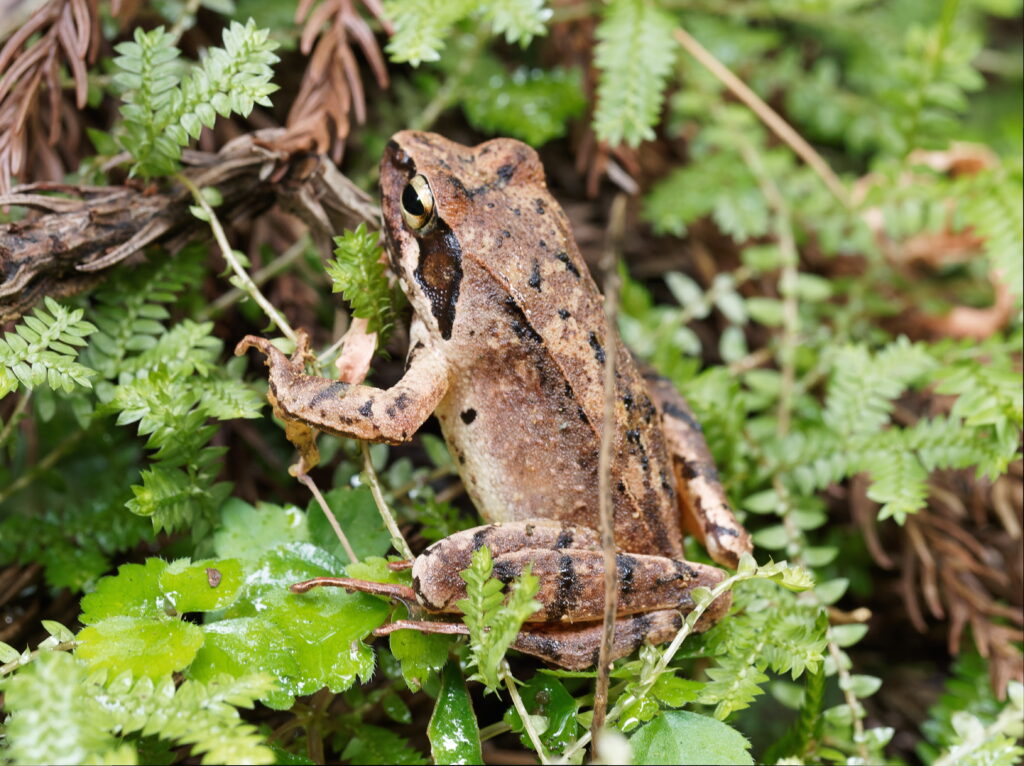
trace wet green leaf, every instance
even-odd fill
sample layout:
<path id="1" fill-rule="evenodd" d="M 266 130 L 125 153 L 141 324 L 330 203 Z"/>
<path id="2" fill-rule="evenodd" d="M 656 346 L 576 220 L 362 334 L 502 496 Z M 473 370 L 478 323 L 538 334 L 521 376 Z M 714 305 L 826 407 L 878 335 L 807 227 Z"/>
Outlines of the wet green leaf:
<path id="1" fill-rule="evenodd" d="M 737 730 L 715 719 L 686 711 L 665 711 L 660 717 L 640 729 L 630 737 L 635 762 L 645 764 L 754 764 L 749 751 L 750 744 Z"/>
<path id="2" fill-rule="evenodd" d="M 441 689 L 427 731 L 430 742 L 433 759 L 436 764 L 483 764 L 478 726 L 466 685 L 457 663 L 450 662 L 444 667 Z"/>
<path id="3" fill-rule="evenodd" d="M 423 684 L 430 673 L 438 670 L 445 665 L 451 645 L 456 640 L 453 636 L 425 633 L 413 630 L 397 630 L 389 636 L 390 649 L 395 658 L 400 661 L 403 676 L 410 690 L 417 691 Z"/>
<path id="4" fill-rule="evenodd" d="M 143 564 L 126 564 L 119 567 L 117 575 L 102 578 L 97 585 L 96 590 L 83 598 L 81 604 L 82 613 L 79 619 L 84 625 L 90 625 L 110 617 L 134 616 L 138 617 L 151 616 L 162 613 L 166 605 L 161 596 L 159 585 L 159 577 L 167 566 L 167 562 L 157 558 L 150 558 Z"/>
<path id="5" fill-rule="evenodd" d="M 214 549 L 218 556 L 229 558 L 257 558 L 267 551 L 287 543 L 309 542 L 310 535 L 305 514 L 296 507 L 284 507 L 262 503 L 255 507 L 237 498 L 227 500 L 221 511 L 222 526 L 214 536 Z"/>
<path id="6" fill-rule="evenodd" d="M 580 730 L 576 716 L 580 705 L 565 688 L 563 684 L 551 675 L 537 674 L 519 690 L 527 713 L 531 716 L 543 716 L 547 722 L 545 729 L 540 733 L 543 744 L 553 752 L 561 752 L 576 739 Z M 512 727 L 514 731 L 523 732 L 522 720 L 513 706 L 505 713 L 505 719 Z M 521 733 L 521 740 L 526 747 L 531 746 L 526 735 Z"/>
<path id="7" fill-rule="evenodd" d="M 160 619 L 123 616 L 107 618 L 83 629 L 78 635 L 77 657 L 87 663 L 92 670 L 108 669 L 115 675 L 129 669 L 136 677 L 157 678 L 185 668 L 191 663 L 204 640 L 202 631 L 194 624 L 171 618 Z"/>
<path id="8" fill-rule="evenodd" d="M 212 611 L 226 607 L 235 600 L 243 581 L 242 564 L 236 559 L 207 560 L 191 563 L 186 559 L 170 563 L 159 576 L 159 585 L 164 594 L 179 613 Z"/>

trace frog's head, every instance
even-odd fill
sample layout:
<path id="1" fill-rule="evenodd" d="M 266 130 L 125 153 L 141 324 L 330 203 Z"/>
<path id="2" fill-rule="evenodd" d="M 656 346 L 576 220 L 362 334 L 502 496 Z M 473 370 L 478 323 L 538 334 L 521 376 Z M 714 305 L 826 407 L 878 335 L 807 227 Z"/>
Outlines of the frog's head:
<path id="1" fill-rule="evenodd" d="M 432 318 L 443 340 L 451 337 L 462 279 L 464 257 L 487 257 L 480 244 L 486 233 L 501 230 L 503 217 L 511 215 L 503 202 L 513 188 L 544 186 L 543 168 L 533 148 L 513 139 L 497 139 L 469 148 L 432 133 L 401 130 L 389 142 L 381 162 L 380 175 L 383 221 L 392 267 L 417 314 L 430 326 Z"/>

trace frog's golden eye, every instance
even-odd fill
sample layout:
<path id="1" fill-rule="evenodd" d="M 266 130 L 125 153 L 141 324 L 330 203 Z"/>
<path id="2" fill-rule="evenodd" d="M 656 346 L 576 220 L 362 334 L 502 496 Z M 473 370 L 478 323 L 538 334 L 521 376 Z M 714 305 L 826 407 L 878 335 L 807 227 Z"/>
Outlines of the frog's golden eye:
<path id="1" fill-rule="evenodd" d="M 404 188 L 401 201 L 403 217 L 407 225 L 415 231 L 419 231 L 427 227 L 433 219 L 434 211 L 434 198 L 428 182 L 423 175 L 415 175 Z"/>

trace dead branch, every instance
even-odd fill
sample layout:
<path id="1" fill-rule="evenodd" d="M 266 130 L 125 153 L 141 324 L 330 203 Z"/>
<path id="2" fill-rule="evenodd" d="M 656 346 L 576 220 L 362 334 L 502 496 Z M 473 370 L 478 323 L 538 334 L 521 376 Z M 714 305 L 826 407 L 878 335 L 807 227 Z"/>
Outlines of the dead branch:
<path id="1" fill-rule="evenodd" d="M 45 295 L 68 295 L 88 288 L 107 271 L 148 245 L 158 243 L 175 253 L 194 238 L 208 236 L 208 226 L 191 213 L 192 196 L 182 183 L 171 181 L 162 189 L 127 186 L 93 187 L 52 184 L 31 184 L 15 188 L 10 194 L 0 196 L 0 205 L 20 205 L 43 213 L 0 227 L 0 321 L 15 320 Z M 183 172 L 194 185 L 216 187 L 224 198 L 217 214 L 225 221 L 254 218 L 276 202 L 301 217 L 320 239 L 365 220 L 375 227 L 378 208 L 325 157 L 283 150 L 277 143 L 284 131 L 274 129 L 248 134 L 230 143 L 216 154 L 186 151 L 182 159 L 190 166 Z"/>

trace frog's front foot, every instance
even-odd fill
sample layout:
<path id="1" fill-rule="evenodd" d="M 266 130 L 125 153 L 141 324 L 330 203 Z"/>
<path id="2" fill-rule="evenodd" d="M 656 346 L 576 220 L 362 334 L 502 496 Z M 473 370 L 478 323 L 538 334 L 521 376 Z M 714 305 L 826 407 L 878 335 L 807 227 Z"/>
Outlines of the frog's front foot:
<path id="1" fill-rule="evenodd" d="M 298 364 L 298 371 L 302 372 L 302 366 L 307 359 L 311 357 L 310 342 L 308 333 L 301 329 L 296 332 L 296 348 L 290 359 L 267 339 L 259 336 L 247 335 L 237 344 L 233 354 L 237 356 L 243 356 L 249 349 L 254 348 L 263 353 L 267 358 L 267 366 L 273 369 L 275 365 L 286 365 L 293 368 Z"/>

